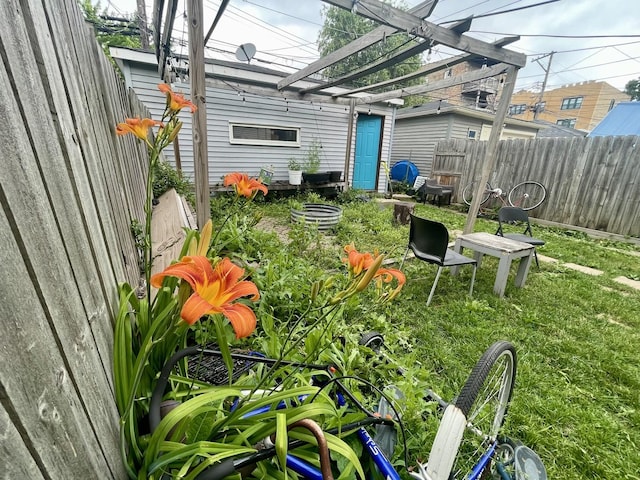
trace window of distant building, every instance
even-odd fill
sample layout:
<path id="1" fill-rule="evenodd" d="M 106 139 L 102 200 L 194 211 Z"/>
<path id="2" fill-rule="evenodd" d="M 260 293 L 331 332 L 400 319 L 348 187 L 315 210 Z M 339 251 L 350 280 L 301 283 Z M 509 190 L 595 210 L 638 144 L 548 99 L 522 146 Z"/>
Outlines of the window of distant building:
<path id="1" fill-rule="evenodd" d="M 538 113 L 544 112 L 546 107 L 546 101 L 542 101 L 544 102 L 537 102 L 534 107 L 534 111 Z"/>
<path id="2" fill-rule="evenodd" d="M 561 110 L 573 109 L 577 109 L 581 108 L 581 107 L 583 99 L 584 98 L 581 96 L 575 97 L 563 98 L 561 106 Z"/>
<path id="3" fill-rule="evenodd" d="M 262 145 L 300 147 L 300 127 L 286 127 L 266 125 L 257 125 L 233 123 L 229 122 L 229 140 L 231 144 Z"/>
<path id="4" fill-rule="evenodd" d="M 612 99 L 610 102 L 608 110 L 612 110 L 615 105 L 615 99 Z"/>
<path id="5" fill-rule="evenodd" d="M 527 105 L 525 104 L 513 104 L 509 106 L 509 115 L 516 115 L 524 113 L 527 109 Z"/>
<path id="6" fill-rule="evenodd" d="M 472 140 L 476 140 L 478 138 L 477 131 L 472 129 L 468 129 L 468 133 L 467 137 Z"/>
<path id="7" fill-rule="evenodd" d="M 576 123 L 576 119 L 574 118 L 572 119 L 561 119 L 556 122 L 557 125 L 567 127 L 574 128 Z"/>

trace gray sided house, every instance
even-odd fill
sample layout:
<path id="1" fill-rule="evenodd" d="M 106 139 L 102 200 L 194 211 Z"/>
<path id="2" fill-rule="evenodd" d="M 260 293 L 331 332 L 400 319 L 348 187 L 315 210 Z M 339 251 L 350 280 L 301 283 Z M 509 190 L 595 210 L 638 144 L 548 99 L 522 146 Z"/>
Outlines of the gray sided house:
<path id="1" fill-rule="evenodd" d="M 488 140 L 492 125 L 494 115 L 489 112 L 466 107 L 456 106 L 443 101 L 436 101 L 414 107 L 399 109 L 396 116 L 391 157 L 391 164 L 401 160 L 409 160 L 417 166 L 421 176 L 430 176 L 432 172 L 435 146 L 439 141 L 453 139 Z M 507 118 L 502 134 L 501 139 L 520 138 L 534 138 L 541 126 L 531 122 Z"/>
<path id="2" fill-rule="evenodd" d="M 262 168 L 271 167 L 274 172 L 272 181 L 288 181 L 288 161 L 293 157 L 303 164 L 310 147 L 315 141 L 320 143 L 320 171 L 347 171 L 346 182 L 354 188 L 382 192 L 386 191 L 386 177 L 383 165 L 390 161 L 391 138 L 397 104 L 402 104 L 401 100 L 386 101 L 380 104 L 360 105 L 355 108 L 352 122 L 348 99 L 334 99 L 331 95 L 302 97 L 295 91 L 277 91 L 276 84 L 288 74 L 248 64 L 209 59 L 205 60 L 206 86 L 208 164 L 209 184 L 214 187 L 221 185 L 223 177 L 229 172 L 240 171 L 256 177 Z M 160 81 L 156 59 L 152 53 L 122 48 L 112 48 L 111 53 L 124 74 L 126 85 L 134 90 L 138 97 L 149 109 L 154 119 L 160 118 L 165 105 L 165 96 L 156 88 Z M 182 171 L 192 180 L 194 173 L 191 115 L 187 112 L 180 112 L 184 123 L 179 135 L 179 157 Z M 178 78 L 172 85 L 173 90 L 190 98 L 189 80 L 182 82 Z M 165 150 L 165 157 L 172 165 L 176 166 L 176 152 L 170 147 Z M 312 86 L 311 82 L 304 82 L 301 86 Z M 354 129 L 349 137 L 349 125 Z M 330 93 L 339 93 L 338 88 Z"/>

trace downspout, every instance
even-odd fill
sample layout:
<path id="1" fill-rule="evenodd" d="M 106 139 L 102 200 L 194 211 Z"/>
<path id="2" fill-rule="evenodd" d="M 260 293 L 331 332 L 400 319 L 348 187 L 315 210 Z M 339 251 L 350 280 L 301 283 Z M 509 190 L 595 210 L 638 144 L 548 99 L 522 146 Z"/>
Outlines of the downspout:
<path id="1" fill-rule="evenodd" d="M 397 106 L 394 104 L 391 117 L 391 122 L 390 137 L 388 153 L 387 160 L 387 167 L 384 171 L 388 174 L 385 177 L 385 185 L 384 192 L 386 192 L 388 187 L 387 183 L 391 184 L 390 183 L 390 170 L 391 156 L 393 145 L 393 139 L 395 128 L 395 122 L 397 110 Z"/>
<path id="2" fill-rule="evenodd" d="M 355 99 L 351 99 L 350 102 L 349 115 L 347 137 L 345 153 L 344 172 L 345 190 L 349 190 L 349 171 L 351 155 L 351 146 L 352 142 L 354 125 L 355 107 Z"/>

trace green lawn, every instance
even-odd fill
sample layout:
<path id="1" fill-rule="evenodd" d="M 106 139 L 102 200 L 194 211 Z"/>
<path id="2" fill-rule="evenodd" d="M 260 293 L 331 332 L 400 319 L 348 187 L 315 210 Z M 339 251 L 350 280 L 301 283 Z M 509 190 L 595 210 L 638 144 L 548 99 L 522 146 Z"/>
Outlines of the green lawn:
<path id="1" fill-rule="evenodd" d="M 640 468 L 640 292 L 613 281 L 619 275 L 640 280 L 640 247 L 630 243 L 591 239 L 582 233 L 534 225 L 534 234 L 548 242 L 537 251 L 546 256 L 558 259 L 559 263 L 541 263 L 539 271 L 533 264 L 524 289 L 514 288 L 515 265 L 512 269 L 504 298 L 499 298 L 492 292 L 498 260 L 486 256 L 477 275 L 473 298 L 467 297 L 471 269 L 463 267 L 461 275 L 453 278 L 447 270 L 442 275 L 430 308 L 426 301 L 437 267 L 411 259 L 403 267 L 408 282 L 399 298 L 385 311 L 384 320 L 361 318 L 363 328 L 382 330 L 390 347 L 420 380 L 424 379 L 445 397 L 452 398 L 461 387 L 472 366 L 489 345 L 500 338 L 515 344 L 518 355 L 518 370 L 513 400 L 505 426 L 505 433 L 521 440 L 539 454 L 546 466 L 549 478 L 572 479 L 638 479 Z M 344 244 L 353 242 L 360 251 L 377 249 L 401 260 L 408 236 L 408 226 L 393 226 L 391 208 L 371 202 L 345 205 L 343 219 L 337 230 L 320 241 L 306 238 L 309 245 L 305 258 L 334 269 Z M 449 231 L 462 230 L 466 215 L 452 209 L 416 204 L 416 214 L 445 223 Z M 423 429 L 433 430 L 433 422 L 422 423 L 409 419 L 411 456 L 422 456 L 428 452 Z M 288 225 L 288 206 L 286 202 L 261 204 L 260 213 L 282 228 Z M 602 276 L 591 276 L 562 266 L 568 261 L 604 271 Z M 479 218 L 474 231 L 496 232 L 497 222 Z M 304 241 L 298 231 L 297 248 L 304 250 Z"/>

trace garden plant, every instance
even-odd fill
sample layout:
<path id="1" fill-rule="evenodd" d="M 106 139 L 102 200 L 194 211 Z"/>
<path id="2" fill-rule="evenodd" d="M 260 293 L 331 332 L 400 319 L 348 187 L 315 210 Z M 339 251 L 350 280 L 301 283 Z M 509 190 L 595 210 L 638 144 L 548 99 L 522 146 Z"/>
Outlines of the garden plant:
<path id="1" fill-rule="evenodd" d="M 357 342 L 342 328 L 349 313 L 359 308 L 359 296 L 367 294 L 367 312 L 383 311 L 398 296 L 406 280 L 401 271 L 383 266 L 384 254 L 360 252 L 349 242 L 329 270 L 298 266 L 296 255 L 279 249 L 261 248 L 262 241 L 253 230 L 258 217 L 252 210 L 254 197 L 269 192 L 261 182 L 236 171 L 225 176 L 224 185 L 233 187 L 234 192 L 200 231 L 188 230 L 180 257 L 163 271 L 152 275 L 151 222 L 156 167 L 163 149 L 170 144 L 181 127 L 178 115 L 183 108 L 195 109 L 194 105 L 164 85 L 159 86 L 168 100 L 161 120 L 129 119 L 117 126 L 117 134 L 133 134 L 147 144 L 150 164 L 145 208 L 146 222 L 138 240 L 141 245 L 145 292 L 139 296 L 130 284 L 120 284 L 120 306 L 114 337 L 114 372 L 116 401 L 120 415 L 120 441 L 123 460 L 130 478 L 195 478 L 208 467 L 225 459 L 255 452 L 264 439 L 273 437 L 278 455 L 271 461 L 258 463 L 252 474 L 255 478 L 286 478 L 285 458 L 289 438 L 308 440 L 309 435 L 294 428 L 300 419 L 313 419 L 324 429 L 337 428 L 362 415 L 337 406 L 313 381 L 318 372 L 304 372 L 286 363 L 292 361 L 331 364 L 337 375 L 349 376 L 362 363 Z M 178 350 L 193 345 L 216 348 L 220 353 L 229 374 L 222 386 L 205 383 L 182 361 L 169 376 L 169 390 L 164 394 L 163 417 L 152 432 L 154 411 L 150 411 L 152 393 L 164 366 Z M 366 466 L 361 465 L 358 454 L 340 434 L 324 433 L 341 478 L 365 477 Z M 233 376 L 232 348 L 262 352 L 276 361 L 260 367 L 237 379 Z M 282 404 L 283 408 L 260 409 Z"/>

